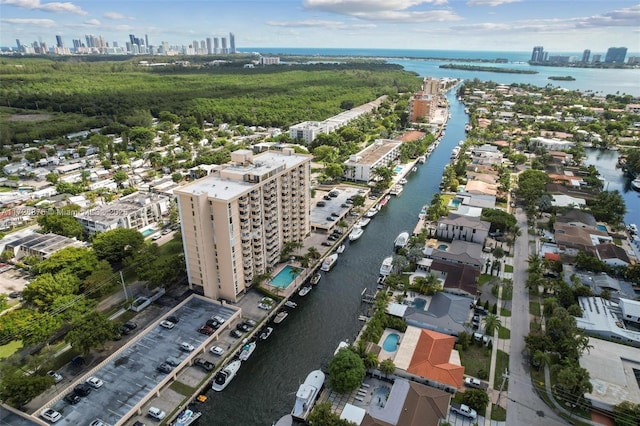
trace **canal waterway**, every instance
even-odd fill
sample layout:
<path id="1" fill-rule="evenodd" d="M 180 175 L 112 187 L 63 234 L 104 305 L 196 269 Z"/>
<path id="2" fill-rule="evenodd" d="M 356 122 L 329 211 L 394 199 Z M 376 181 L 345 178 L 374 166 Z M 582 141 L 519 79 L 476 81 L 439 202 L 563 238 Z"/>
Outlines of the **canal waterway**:
<path id="1" fill-rule="evenodd" d="M 332 271 L 324 274 L 319 284 L 304 298 L 294 299 L 298 305 L 284 322 L 277 326 L 269 340 L 259 343 L 252 357 L 243 364 L 236 377 L 224 391 L 219 393 L 208 392 L 209 399 L 203 406 L 201 424 L 230 425 L 271 425 L 274 420 L 291 411 L 299 384 L 303 382 L 309 372 L 320 367 L 326 367 L 340 341 L 347 339 L 352 342 L 363 324 L 357 319 L 362 309 L 360 296 L 365 287 L 371 294 L 375 289 L 380 265 L 384 258 L 393 253 L 393 241 L 400 232 L 413 230 L 418 220 L 418 215 L 423 205 L 430 203 L 432 196 L 438 191 L 442 173 L 450 158 L 451 150 L 465 137 L 464 126 L 468 120 L 462 105 L 451 91 L 448 95 L 451 116 L 442 141 L 423 165 L 419 165 L 417 171 L 407 176 L 408 181 L 400 197 L 393 197 L 371 222 L 360 239 L 352 243 L 347 242 L 347 248 Z"/>
<path id="2" fill-rule="evenodd" d="M 625 201 L 626 209 L 625 224 L 634 223 L 640 226 L 640 192 L 634 191 L 630 185 L 631 179 L 623 174 L 622 170 L 616 167 L 619 155 L 619 151 L 604 150 L 589 148 L 586 151 L 586 156 L 585 163 L 596 166 L 600 174 L 605 180 L 603 189 L 609 191 L 618 190 L 621 194 Z"/>

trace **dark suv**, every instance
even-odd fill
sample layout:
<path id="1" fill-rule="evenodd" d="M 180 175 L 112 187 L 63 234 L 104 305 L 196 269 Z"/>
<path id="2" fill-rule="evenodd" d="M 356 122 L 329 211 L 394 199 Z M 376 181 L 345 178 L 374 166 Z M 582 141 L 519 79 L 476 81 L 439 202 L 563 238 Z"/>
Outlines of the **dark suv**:
<path id="1" fill-rule="evenodd" d="M 74 392 L 67 394 L 64 398 L 64 400 L 71 404 L 77 404 L 82 399 Z"/>
<path id="2" fill-rule="evenodd" d="M 77 385 L 74 387 L 74 392 L 78 395 L 84 397 L 88 396 L 91 392 L 92 389 L 91 386 L 86 383 L 82 383 Z"/>

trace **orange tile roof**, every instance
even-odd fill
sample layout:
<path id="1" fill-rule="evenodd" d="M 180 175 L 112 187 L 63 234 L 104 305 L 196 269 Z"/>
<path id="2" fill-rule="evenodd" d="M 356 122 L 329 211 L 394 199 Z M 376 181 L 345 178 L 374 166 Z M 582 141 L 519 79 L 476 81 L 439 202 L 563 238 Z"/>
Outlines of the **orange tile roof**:
<path id="1" fill-rule="evenodd" d="M 560 259 L 560 255 L 556 253 L 546 252 L 545 251 L 544 258 L 554 261 L 559 261 Z"/>
<path id="2" fill-rule="evenodd" d="M 428 330 L 421 330 L 421 332 L 409 366 L 407 372 L 445 384 L 453 386 L 457 388 L 462 387 L 464 376 L 464 367 L 449 363 L 450 355 L 455 343 L 455 337 Z"/>

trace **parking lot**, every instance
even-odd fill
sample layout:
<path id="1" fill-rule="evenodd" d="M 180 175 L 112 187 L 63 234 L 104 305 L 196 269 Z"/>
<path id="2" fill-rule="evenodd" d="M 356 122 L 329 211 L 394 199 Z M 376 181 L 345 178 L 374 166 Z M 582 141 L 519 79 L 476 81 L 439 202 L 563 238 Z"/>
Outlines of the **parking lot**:
<path id="1" fill-rule="evenodd" d="M 312 201 L 311 215 L 310 220 L 312 229 L 328 231 L 333 227 L 348 214 L 352 207 L 347 201 L 347 199 L 356 195 L 362 195 L 366 196 L 365 190 L 354 187 L 346 187 L 342 186 L 330 191 L 317 191 L 316 196 Z M 337 193 L 335 197 L 329 196 L 329 193 L 335 191 Z"/>
<path id="2" fill-rule="evenodd" d="M 192 296 L 168 314 L 151 325 L 135 339 L 66 390 L 60 389 L 56 398 L 47 405 L 62 414 L 62 419 L 55 424 L 62 425 L 85 425 L 98 418 L 111 425 L 130 417 L 149 399 L 185 366 L 189 365 L 191 359 L 208 350 L 209 343 L 223 334 L 228 336 L 228 326 L 233 315 L 239 316 L 238 308 L 222 304 L 196 296 Z M 73 386 L 86 380 L 90 376 L 95 376 L 104 382 L 103 386 L 94 390 L 76 404 L 70 404 L 63 399 L 65 395 L 73 390 Z M 199 333 L 198 329 L 214 315 L 219 315 L 227 321 L 211 336 Z M 174 357 L 179 361 L 179 365 L 167 375 L 156 368 L 170 357 Z M 164 328 L 158 324 L 170 314 L 179 318 L 179 322 L 171 329 Z M 181 342 L 187 342 L 195 347 L 194 352 L 186 352 L 180 349 Z"/>

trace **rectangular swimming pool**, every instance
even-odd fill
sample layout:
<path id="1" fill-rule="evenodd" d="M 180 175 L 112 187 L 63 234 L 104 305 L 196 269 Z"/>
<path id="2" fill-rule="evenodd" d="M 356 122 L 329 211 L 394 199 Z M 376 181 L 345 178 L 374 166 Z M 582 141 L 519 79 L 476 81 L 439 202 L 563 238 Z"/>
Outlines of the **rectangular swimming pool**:
<path id="1" fill-rule="evenodd" d="M 286 288 L 294 281 L 296 277 L 302 273 L 303 269 L 289 265 L 287 265 L 270 281 L 270 285 L 281 288 Z"/>

